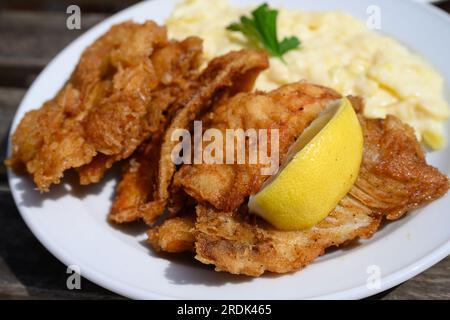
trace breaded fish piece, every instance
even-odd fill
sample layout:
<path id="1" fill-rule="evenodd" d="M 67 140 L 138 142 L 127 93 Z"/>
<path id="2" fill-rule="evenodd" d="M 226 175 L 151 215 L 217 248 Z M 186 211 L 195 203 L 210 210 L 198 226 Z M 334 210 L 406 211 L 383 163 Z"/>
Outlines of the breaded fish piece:
<path id="1" fill-rule="evenodd" d="M 310 229 L 299 231 L 281 231 L 260 220 L 237 213 L 220 211 L 211 207 L 197 206 L 197 220 L 194 233 L 195 237 L 196 259 L 206 264 L 213 264 L 216 271 L 224 271 L 234 274 L 242 274 L 252 276 L 258 276 L 267 271 L 278 273 L 285 273 L 294 271 L 304 267 L 324 253 L 325 249 L 331 246 L 338 246 L 359 237 L 364 239 L 368 238 L 377 230 L 380 220 L 379 216 L 371 215 L 371 211 L 350 197 L 345 197 L 330 215 L 318 224 Z"/>
<path id="2" fill-rule="evenodd" d="M 357 238 L 369 238 L 377 229 L 381 220 L 385 217 L 390 220 L 397 219 L 409 210 L 425 204 L 444 195 L 449 187 L 449 179 L 435 168 L 427 164 L 422 150 L 411 128 L 392 115 L 383 120 L 367 119 L 359 114 L 359 118 L 364 134 L 363 158 L 359 176 L 351 190 L 340 202 L 329 216 L 312 228 L 299 231 L 280 231 L 261 219 L 248 214 L 245 202 L 238 210 L 224 211 L 216 208 L 206 198 L 198 200 L 196 227 L 191 229 L 195 237 L 196 258 L 203 263 L 215 265 L 217 271 L 257 276 L 265 272 L 285 273 L 297 270 L 309 264 L 329 247 L 343 245 Z M 182 239 L 188 239 L 184 233 L 168 232 L 165 222 L 155 231 L 149 231 L 150 242 L 154 247 L 164 250 L 162 243 L 175 243 Z M 358 113 L 362 113 L 362 103 L 360 99 L 349 97 Z M 181 219 L 187 219 L 184 215 Z"/>
<path id="3" fill-rule="evenodd" d="M 145 107 L 142 122 L 133 121 L 128 109 L 123 109 L 114 104 L 102 105 L 92 111 L 86 120 L 86 125 L 92 130 L 88 131 L 92 136 L 99 135 L 94 141 L 102 141 L 103 147 L 111 143 L 122 146 L 120 150 L 106 150 L 102 149 L 104 153 L 98 154 L 92 162 L 78 169 L 81 184 L 97 183 L 103 176 L 105 171 L 111 167 L 114 162 L 129 157 L 143 141 L 151 135 L 161 135 L 166 125 L 168 116 L 171 112 L 171 108 L 185 90 L 189 90 L 194 83 L 194 79 L 198 76 L 200 60 L 202 51 L 202 41 L 195 37 L 189 37 L 182 41 L 169 41 L 166 45 L 156 48 L 149 58 L 153 67 L 158 83 L 156 87 L 148 94 L 148 101 Z M 110 130 L 107 138 L 104 132 L 108 132 L 108 125 L 117 126 L 117 130 Z M 108 155 L 104 154 L 109 151 Z"/>
<path id="4" fill-rule="evenodd" d="M 209 63 L 207 68 L 201 75 L 199 79 L 199 86 L 195 91 L 190 93 L 186 100 L 181 102 L 183 106 L 176 115 L 172 121 L 163 138 L 159 167 L 157 187 L 153 201 L 144 205 L 141 209 L 143 220 L 149 224 L 153 223 L 163 212 L 167 204 L 169 197 L 169 190 L 176 168 L 171 158 L 172 150 L 178 142 L 172 140 L 172 133 L 181 128 L 189 128 L 191 122 L 212 106 L 217 101 L 234 95 L 239 92 L 245 92 L 251 90 L 259 73 L 268 67 L 268 58 L 266 52 L 255 50 L 246 49 L 238 51 L 234 51 L 214 59 Z"/>
<path id="5" fill-rule="evenodd" d="M 160 146 L 161 134 L 154 134 L 151 139 L 143 144 L 139 149 L 123 166 L 123 173 L 120 181 L 116 188 L 116 194 L 108 217 L 111 222 L 120 223 L 132 222 L 140 218 L 139 212 L 138 208 L 143 204 L 149 201 L 156 187 L 155 183 L 157 178 L 157 173 L 160 150 Z"/>
<path id="6" fill-rule="evenodd" d="M 299 82 L 293 84 L 285 85 L 271 92 L 242 93 L 237 95 L 218 106 L 202 118 L 205 127 L 219 129 L 225 137 L 227 129 L 279 129 L 279 159 L 283 159 L 291 145 L 305 128 L 328 106 L 330 102 L 340 98 L 339 94 L 332 90 L 324 87 L 304 82 Z M 184 165 L 174 176 L 174 186 L 182 189 L 201 204 L 207 202 L 216 208 L 225 211 L 232 211 L 238 208 L 250 194 L 257 192 L 268 176 L 261 174 L 261 168 L 267 166 L 262 164 L 246 164 L 200 164 Z M 234 148 L 238 147 L 236 142 Z"/>
<path id="7" fill-rule="evenodd" d="M 164 223 L 147 231 L 148 241 L 155 251 L 163 251 L 173 253 L 178 253 L 188 251 L 194 251 L 195 247 L 194 248 L 195 239 L 193 230 L 195 226 L 195 214 L 189 214 L 171 218 L 164 221 Z"/>
<path id="8" fill-rule="evenodd" d="M 217 271 L 226 271 L 231 273 L 257 276 L 266 271 L 281 273 L 294 271 L 308 265 L 328 247 L 341 245 L 355 238 L 368 238 L 377 230 L 380 220 L 384 216 L 391 220 L 399 218 L 409 210 L 425 204 L 440 197 L 446 193 L 449 187 L 449 179 L 435 168 L 427 164 L 420 146 L 411 128 L 392 115 L 383 120 L 366 119 L 360 116 L 360 120 L 364 134 L 364 142 L 363 159 L 359 176 L 349 194 L 342 199 L 334 211 L 325 219 L 312 228 L 301 231 L 280 231 L 263 222 L 250 222 L 235 212 L 222 212 L 210 206 L 199 205 L 197 209 L 197 221 L 195 229 L 197 259 L 204 263 L 215 265 Z"/>
<path id="9" fill-rule="evenodd" d="M 360 114 L 359 118 L 364 134 L 364 144 L 363 161 L 355 187 L 351 190 L 351 195 L 375 211 L 384 215 L 387 219 L 392 220 L 398 219 L 409 210 L 437 199 L 446 193 L 449 187 L 449 181 L 447 176 L 439 172 L 439 170 L 427 164 L 424 153 L 411 127 L 394 116 L 388 116 L 383 120 L 366 119 Z"/>
<path id="10" fill-rule="evenodd" d="M 143 218 L 146 223 L 151 224 L 163 213 L 169 199 L 169 189 L 175 169 L 171 156 L 173 148 L 178 142 L 171 139 L 173 131 L 184 128 L 189 129 L 191 122 L 208 109 L 219 100 L 243 91 L 248 91 L 252 89 L 256 76 L 264 69 L 268 67 L 268 58 L 264 52 L 255 50 L 241 50 L 218 57 L 212 60 L 198 78 L 191 90 L 186 91 L 173 108 L 176 111 L 162 139 L 159 163 L 156 164 L 153 157 L 139 157 L 132 160 L 136 164 L 128 167 L 119 186 L 119 191 L 111 212 L 110 219 L 120 223 Z M 144 189 L 139 187 L 153 179 L 156 169 L 157 177 L 153 184 L 148 186 L 147 191 L 140 192 Z M 131 203 L 125 198 L 140 199 L 135 201 L 135 205 L 124 208 L 123 203 Z M 147 169 L 148 175 L 144 172 L 134 173 L 136 165 Z M 132 194 L 136 190 L 138 197 Z M 148 170 L 151 166 L 152 170 Z"/>
<path id="11" fill-rule="evenodd" d="M 164 111 L 170 101 L 161 106 L 157 104 L 156 92 L 165 89 L 168 84 L 173 82 L 183 90 L 178 79 L 184 79 L 189 83 L 192 72 L 196 72 L 200 62 L 201 40 L 195 37 L 189 38 L 182 42 L 168 42 L 166 29 L 149 20 L 143 24 L 125 22 L 114 26 L 84 51 L 77 66 L 68 81 L 55 98 L 47 102 L 39 109 L 28 112 L 17 127 L 12 139 L 13 155 L 6 163 L 16 169 L 27 171 L 41 191 L 48 191 L 50 185 L 59 183 L 65 170 L 79 167 L 89 164 L 95 158 L 91 166 L 80 169 L 81 183 L 97 182 L 113 162 L 127 157 L 153 132 L 159 131 Z M 160 63 L 167 55 L 172 57 L 168 64 Z M 172 55 L 168 55 L 167 50 L 176 52 Z"/>

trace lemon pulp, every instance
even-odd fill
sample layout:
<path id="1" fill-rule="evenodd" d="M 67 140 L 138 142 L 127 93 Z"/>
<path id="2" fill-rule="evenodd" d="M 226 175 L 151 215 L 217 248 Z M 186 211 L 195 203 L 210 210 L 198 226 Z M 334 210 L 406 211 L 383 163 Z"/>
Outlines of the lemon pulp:
<path id="1" fill-rule="evenodd" d="M 277 175 L 273 176 L 265 183 L 260 191 L 249 199 L 249 209 L 278 228 L 284 230 L 297 230 L 310 227 L 318 223 L 328 215 L 348 192 L 357 178 L 362 158 L 363 138 L 361 126 L 349 100 L 343 97 L 342 99 L 331 104 L 300 136 L 293 145 L 288 153 L 284 166 L 279 169 Z"/>

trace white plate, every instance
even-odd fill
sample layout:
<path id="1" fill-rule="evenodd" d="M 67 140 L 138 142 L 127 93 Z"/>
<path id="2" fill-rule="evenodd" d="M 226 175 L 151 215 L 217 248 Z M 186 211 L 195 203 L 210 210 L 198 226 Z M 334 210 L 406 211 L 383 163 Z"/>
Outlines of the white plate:
<path id="1" fill-rule="evenodd" d="M 157 256 L 145 244 L 144 226 L 135 226 L 118 229 L 108 224 L 106 219 L 115 185 L 114 173 L 110 173 L 102 183 L 77 190 L 71 190 L 68 183 L 52 188 L 51 192 L 43 195 L 36 191 L 30 179 L 8 172 L 11 189 L 18 208 L 28 226 L 45 247 L 66 265 L 79 265 L 83 276 L 96 283 L 119 294 L 133 298 L 242 299 L 341 298 L 360 298 L 372 295 L 396 285 L 412 277 L 446 257 L 450 251 L 450 199 L 449 195 L 383 228 L 370 240 L 359 245 L 330 252 L 300 272 L 278 276 L 265 276 L 253 279 L 215 272 L 210 268 L 194 261 L 191 257 Z M 382 29 L 384 33 L 391 35 L 428 59 L 450 83 L 450 66 L 448 62 L 450 31 L 450 20 L 447 15 L 429 6 L 409 1 L 373 0 L 354 0 L 286 1 L 268 1 L 275 6 L 282 4 L 286 6 L 312 10 L 341 9 L 361 19 L 366 18 L 366 8 L 370 5 L 379 5 L 382 11 Z M 159 0 L 141 3 L 116 14 L 93 28 L 62 51 L 45 69 L 36 80 L 21 103 L 13 123 L 13 130 L 26 111 L 39 106 L 54 95 L 69 76 L 83 49 L 108 29 L 111 24 L 130 19 L 141 21 L 152 19 L 162 23 L 173 7 L 173 2 Z M 428 155 L 428 160 L 444 172 L 449 173 L 450 148 Z M 381 273 L 380 287 L 371 289 L 367 285 L 371 265 L 378 266 Z M 261 1 L 232 1 L 241 4 L 262 2 Z"/>

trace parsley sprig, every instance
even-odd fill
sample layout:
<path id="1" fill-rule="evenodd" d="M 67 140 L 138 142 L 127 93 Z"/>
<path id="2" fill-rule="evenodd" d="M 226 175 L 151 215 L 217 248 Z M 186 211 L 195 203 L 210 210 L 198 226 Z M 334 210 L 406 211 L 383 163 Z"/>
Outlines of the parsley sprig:
<path id="1" fill-rule="evenodd" d="M 284 63 L 283 55 L 289 51 L 298 48 L 300 45 L 300 40 L 294 36 L 284 38 L 281 42 L 278 41 L 276 24 L 278 12 L 278 10 L 270 9 L 266 2 L 251 12 L 251 17 L 243 16 L 240 17 L 240 22 L 233 23 L 228 26 L 227 30 L 243 33 L 249 40 L 252 45 L 259 48 L 264 49 L 272 56 L 279 57 Z"/>

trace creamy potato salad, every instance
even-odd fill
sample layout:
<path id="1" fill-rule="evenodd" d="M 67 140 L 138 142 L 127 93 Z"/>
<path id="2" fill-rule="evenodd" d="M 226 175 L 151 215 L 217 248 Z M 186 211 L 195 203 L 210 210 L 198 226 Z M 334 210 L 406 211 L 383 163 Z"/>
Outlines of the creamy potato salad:
<path id="1" fill-rule="evenodd" d="M 449 117 L 449 108 L 443 96 L 443 78 L 421 58 L 393 39 L 368 29 L 364 23 L 343 12 L 332 11 L 326 12 L 306 12 L 299 10 L 277 8 L 279 12 L 277 26 L 279 38 L 294 35 L 301 40 L 300 48 L 287 52 L 284 57 L 286 64 L 276 57 L 270 58 L 270 68 L 259 76 L 256 85 L 256 89 L 267 90 L 303 79 L 326 86 L 331 87 L 345 95 L 351 94 L 362 96 L 366 103 L 365 115 L 374 118 L 382 118 L 387 114 L 394 114 L 414 128 L 418 138 L 432 148 L 438 149 L 444 146 L 444 121 Z M 237 50 L 249 46 L 248 40 L 240 33 L 227 30 L 228 25 L 239 20 L 240 16 L 249 14 L 253 8 L 232 7 L 227 0 L 184 0 L 179 3 L 166 22 L 170 36 L 179 39 L 193 34 L 203 38 L 207 60 L 232 50 Z"/>

